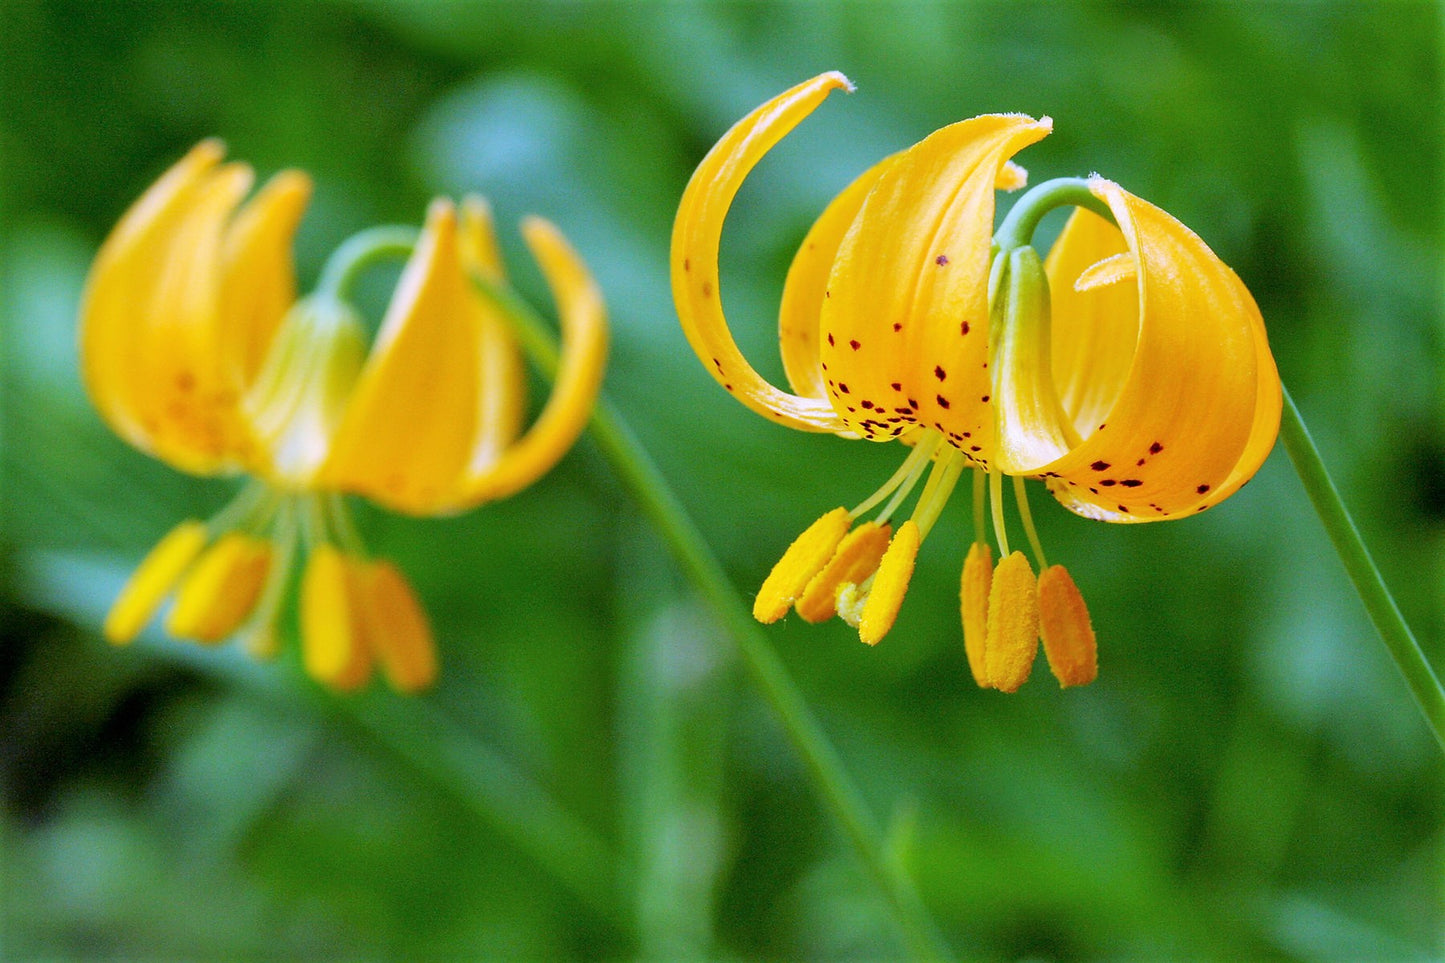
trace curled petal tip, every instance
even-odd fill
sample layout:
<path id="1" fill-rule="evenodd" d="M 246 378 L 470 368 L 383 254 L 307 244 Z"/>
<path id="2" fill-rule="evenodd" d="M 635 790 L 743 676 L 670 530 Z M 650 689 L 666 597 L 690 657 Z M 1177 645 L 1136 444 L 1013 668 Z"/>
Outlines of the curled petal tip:
<path id="1" fill-rule="evenodd" d="M 819 77 L 829 79 L 832 86 L 843 90 L 848 93 L 853 93 L 856 89 L 855 84 L 845 75 L 841 71 L 828 71 Z"/>

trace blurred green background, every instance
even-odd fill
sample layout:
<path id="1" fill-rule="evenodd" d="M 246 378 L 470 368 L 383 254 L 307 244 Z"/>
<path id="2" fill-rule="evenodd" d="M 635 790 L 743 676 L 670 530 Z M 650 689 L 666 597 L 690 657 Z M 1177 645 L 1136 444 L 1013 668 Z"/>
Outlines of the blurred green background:
<path id="1" fill-rule="evenodd" d="M 827 68 L 849 73 L 859 92 L 833 98 L 767 161 L 743 191 L 724 240 L 724 296 L 741 342 L 762 371 L 778 376 L 773 320 L 785 266 L 813 216 L 856 172 L 946 123 L 989 110 L 1052 115 L 1057 133 L 1019 157 L 1035 180 L 1099 171 L 1180 217 L 1247 281 L 1264 311 L 1277 359 L 1408 618 L 1438 665 L 1445 659 L 1445 446 L 1441 416 L 1441 26 L 1428 3 L 901 3 L 803 4 L 0 2 L 0 306 L 4 324 L 0 595 L 0 838 L 5 959 L 888 959 L 905 955 L 880 901 L 750 678 L 589 440 L 532 490 L 457 519 L 416 521 L 361 509 L 370 547 L 402 564 L 432 615 L 444 676 L 425 698 L 330 695 L 307 681 L 292 658 L 268 665 L 151 636 L 122 651 L 100 641 L 98 623 L 129 569 L 172 523 L 222 506 L 235 486 L 181 476 L 109 435 L 77 380 L 73 318 L 89 258 L 128 203 L 197 139 L 217 134 L 262 174 L 299 165 L 318 182 L 297 246 L 303 285 L 340 240 L 374 222 L 418 223 L 430 195 L 479 190 L 492 198 L 519 287 L 550 307 L 513 227 L 529 211 L 556 221 L 592 266 L 610 301 L 616 334 L 607 386 L 748 597 L 792 537 L 825 509 L 862 499 L 895 467 L 899 449 L 789 432 L 744 411 L 709 379 L 680 336 L 665 277 L 670 218 L 693 165 L 735 119 L 777 91 Z M 1281 451 L 1250 487 L 1207 516 L 1160 526 L 1107 526 L 1071 517 L 1034 489 L 1034 510 L 1051 557 L 1067 562 L 1090 602 L 1101 643 L 1099 682 L 1062 693 L 1044 669 L 1013 698 L 973 687 L 963 655 L 956 596 L 970 513 L 958 498 L 927 545 L 897 629 L 874 651 L 842 623 L 810 628 L 794 618 L 767 630 L 950 942 L 965 959 L 1425 959 L 1442 952 L 1442 759 L 1344 577 Z"/>

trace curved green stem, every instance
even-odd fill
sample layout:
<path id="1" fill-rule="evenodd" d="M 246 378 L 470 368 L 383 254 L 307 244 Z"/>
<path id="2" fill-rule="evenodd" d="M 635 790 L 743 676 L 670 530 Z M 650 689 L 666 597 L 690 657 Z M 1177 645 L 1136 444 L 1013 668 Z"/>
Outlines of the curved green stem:
<path id="1" fill-rule="evenodd" d="M 1289 392 L 1285 389 L 1280 435 L 1287 453 L 1297 473 L 1381 639 L 1401 672 L 1437 741 L 1445 748 L 1445 691 L 1391 596 L 1333 482 Z"/>
<path id="2" fill-rule="evenodd" d="M 1108 205 L 1090 191 L 1087 178 L 1056 178 L 1042 183 L 1028 190 L 1013 206 L 994 235 L 994 243 L 999 251 L 1004 252 L 1027 246 L 1042 218 L 1054 209 L 1064 206 L 1085 207 L 1114 224 L 1115 219 Z"/>
<path id="3" fill-rule="evenodd" d="M 721 566 L 687 512 L 619 413 L 604 397 L 599 399 L 590 426 L 590 433 L 633 498 L 670 547 L 682 568 L 734 641 L 745 664 L 805 764 L 816 787 L 885 900 L 913 959 L 939 960 L 952 956 L 903 868 L 886 854 L 882 835 L 838 755 L 758 624 L 752 620 Z M 558 350 L 544 323 L 530 306 L 510 290 L 475 277 L 474 284 L 510 317 L 523 348 L 542 372 L 554 376 L 558 362 Z"/>
<path id="4" fill-rule="evenodd" d="M 380 226 L 362 231 L 350 237 L 338 247 L 325 264 L 317 288 L 317 293 L 325 293 L 343 300 L 361 273 L 373 265 L 385 260 L 403 259 L 410 256 L 419 238 L 419 230 L 406 226 Z"/>

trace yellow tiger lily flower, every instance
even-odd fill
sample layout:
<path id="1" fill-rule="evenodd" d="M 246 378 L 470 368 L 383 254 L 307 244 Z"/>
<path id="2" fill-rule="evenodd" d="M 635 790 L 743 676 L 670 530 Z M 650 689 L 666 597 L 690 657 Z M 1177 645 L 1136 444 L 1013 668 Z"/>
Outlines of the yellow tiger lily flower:
<path id="1" fill-rule="evenodd" d="M 105 620 L 105 636 L 118 645 L 132 640 L 172 594 L 166 626 L 172 635 L 213 644 L 240 633 L 259 656 L 275 651 L 277 621 L 298 561 L 305 555 L 299 602 L 303 665 L 315 679 L 344 691 L 365 684 L 377 664 L 395 689 L 412 693 L 433 683 L 438 665 L 429 622 L 405 577 L 390 562 L 370 558 L 340 496 L 356 493 L 395 511 L 418 515 L 451 514 L 515 493 L 540 477 L 568 451 L 590 416 L 605 364 L 608 325 L 601 295 L 586 267 L 555 227 L 537 217 L 524 220 L 521 231 L 556 299 L 564 336 L 557 383 L 534 423 L 522 430 L 528 395 L 522 357 L 504 315 L 475 289 L 470 276 L 506 283 L 488 208 L 479 198 L 434 201 L 419 235 L 372 242 L 365 233 L 337 251 L 316 293 L 298 301 L 290 244 L 310 194 L 310 180 L 298 171 L 281 172 L 243 205 L 253 177 L 246 165 L 224 162 L 221 144 L 206 140 L 162 176 L 126 213 L 96 256 L 79 313 L 84 382 L 107 424 L 140 450 L 194 475 L 253 475 L 234 501 L 209 522 L 187 520 L 165 537 L 135 571 Z M 408 252 L 409 257 L 372 345 L 344 294 L 352 276 L 378 257 Z"/>
<path id="2" fill-rule="evenodd" d="M 1040 643 L 1061 685 L 1085 684 L 1096 675 L 1096 641 L 1083 598 L 1063 566 L 1047 566 L 1024 498 L 1023 478 L 1041 479 L 1066 509 L 1110 523 L 1184 518 L 1220 503 L 1254 475 L 1275 443 L 1281 409 L 1281 389 L 1259 311 L 1244 285 L 1195 234 L 1171 216 L 1101 177 L 1051 181 L 1023 195 L 995 233 L 995 192 L 1023 187 L 1027 177 L 1012 156 L 1051 131 L 1050 119 L 990 114 L 950 125 L 866 170 L 828 205 L 802 242 L 785 280 L 779 319 L 781 355 L 791 392 L 769 383 L 742 357 L 719 302 L 718 250 L 724 218 L 742 181 L 764 155 L 836 89 L 853 90 L 845 76 L 831 71 L 787 90 L 739 121 L 700 163 L 681 200 L 670 249 L 673 294 L 683 329 L 704 366 L 740 403 L 782 425 L 855 439 L 901 442 L 912 449 L 892 478 L 855 508 L 830 510 L 792 544 L 761 587 L 753 614 L 768 623 L 794 609 L 809 622 L 841 615 L 875 645 L 893 626 L 920 548 L 965 468 L 975 470 L 975 534 L 959 587 L 966 654 L 978 684 L 1012 692 L 1027 679 Z M 1040 574 L 1021 552 L 1009 550 L 1003 511 L 1002 477 L 1013 476 L 1018 507 Z M 1028 243 L 1042 215 L 1065 204 L 1076 209 L 1044 262 Z M 989 502 L 1001 560 L 995 568 L 983 521 Z M 898 509 L 927 474 L 911 517 L 896 525 Z"/>

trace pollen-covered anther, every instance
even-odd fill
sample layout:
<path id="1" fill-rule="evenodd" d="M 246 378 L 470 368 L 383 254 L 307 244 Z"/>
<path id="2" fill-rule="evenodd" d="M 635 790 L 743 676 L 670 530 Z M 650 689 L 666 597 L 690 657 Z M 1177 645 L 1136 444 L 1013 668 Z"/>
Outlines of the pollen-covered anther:
<path id="1" fill-rule="evenodd" d="M 985 658 L 990 589 L 993 575 L 992 552 L 988 543 L 975 541 L 971 546 L 965 561 L 960 582 L 960 601 L 966 654 L 970 668 L 976 682 L 983 687 L 988 686 Z"/>
<path id="2" fill-rule="evenodd" d="M 830 560 L 808 583 L 803 593 L 796 602 L 795 609 L 802 618 L 811 623 L 823 622 L 836 615 L 839 590 L 846 584 L 859 585 L 877 570 L 890 541 L 891 526 L 868 521 L 856 527 L 843 538 Z"/>
<path id="3" fill-rule="evenodd" d="M 369 678 L 372 664 L 372 653 L 365 634 L 366 622 L 362 608 L 362 587 L 352 569 L 353 561 L 332 545 L 324 543 L 312 552 L 301 582 L 300 608 L 303 660 L 306 671 L 316 680 L 343 691 L 357 688 Z"/>
<path id="4" fill-rule="evenodd" d="M 910 520 L 902 524 L 884 554 L 861 612 L 858 627 L 861 640 L 869 645 L 876 645 L 892 628 L 910 582 L 921 540 L 921 531 L 916 523 Z"/>
<path id="5" fill-rule="evenodd" d="M 206 544 L 208 536 L 204 523 L 188 519 L 168 533 L 151 551 L 132 574 L 107 615 L 103 628 L 104 635 L 112 644 L 121 645 L 130 642 L 143 629 L 160 605 Z"/>
<path id="6" fill-rule="evenodd" d="M 1064 567 L 1057 564 L 1045 570 L 1038 580 L 1039 627 L 1045 653 L 1052 671 L 1063 688 L 1091 683 L 1097 675 L 1097 649 L 1095 635 L 1084 599 Z"/>
<path id="7" fill-rule="evenodd" d="M 1001 561 L 993 573 L 988 600 L 986 637 L 984 651 L 985 685 L 1006 692 L 1014 692 L 1028 679 L 1039 644 L 1039 613 L 1036 580 L 1031 567 L 1022 552 L 1015 551 Z"/>
<path id="8" fill-rule="evenodd" d="M 845 508 L 840 507 L 825 514 L 798 536 L 775 565 L 759 590 L 753 609 L 754 619 L 768 625 L 780 619 L 803 593 L 812 579 L 827 565 L 851 527 L 852 517 Z"/>
<path id="9" fill-rule="evenodd" d="M 216 541 L 199 559 L 186 575 L 177 592 L 175 602 L 166 620 L 166 629 L 171 635 L 214 645 L 231 636 L 253 611 L 270 568 L 271 550 L 267 542 L 239 532 L 229 532 Z"/>

